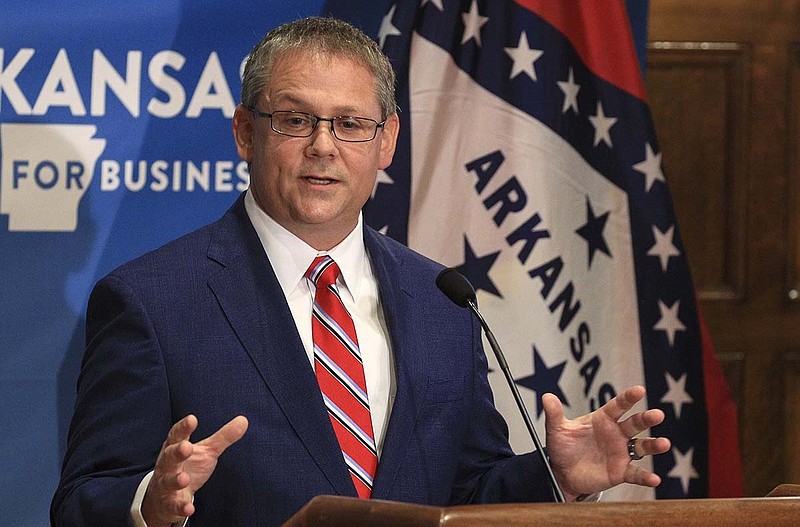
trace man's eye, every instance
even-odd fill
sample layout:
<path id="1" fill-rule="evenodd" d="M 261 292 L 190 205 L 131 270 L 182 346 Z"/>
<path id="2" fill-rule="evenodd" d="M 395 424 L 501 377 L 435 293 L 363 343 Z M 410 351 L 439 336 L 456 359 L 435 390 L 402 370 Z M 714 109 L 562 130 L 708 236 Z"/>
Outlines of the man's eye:
<path id="1" fill-rule="evenodd" d="M 338 128 L 349 131 L 357 130 L 363 127 L 361 123 L 357 119 L 351 118 L 341 118 L 337 119 Z"/>
<path id="2" fill-rule="evenodd" d="M 299 127 L 307 125 L 310 121 L 309 119 L 304 117 L 298 116 L 294 116 L 287 118 L 284 122 L 287 126 Z"/>

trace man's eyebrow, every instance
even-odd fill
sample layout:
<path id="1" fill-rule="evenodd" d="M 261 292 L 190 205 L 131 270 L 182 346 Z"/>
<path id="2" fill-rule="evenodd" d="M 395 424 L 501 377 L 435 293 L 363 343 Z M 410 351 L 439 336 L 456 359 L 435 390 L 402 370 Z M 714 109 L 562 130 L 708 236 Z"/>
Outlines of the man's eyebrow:
<path id="1" fill-rule="evenodd" d="M 307 103 L 301 99 L 295 96 L 288 94 L 280 94 L 275 97 L 268 99 L 268 102 L 275 104 L 287 104 L 291 106 L 296 106 L 303 107 L 307 106 Z"/>

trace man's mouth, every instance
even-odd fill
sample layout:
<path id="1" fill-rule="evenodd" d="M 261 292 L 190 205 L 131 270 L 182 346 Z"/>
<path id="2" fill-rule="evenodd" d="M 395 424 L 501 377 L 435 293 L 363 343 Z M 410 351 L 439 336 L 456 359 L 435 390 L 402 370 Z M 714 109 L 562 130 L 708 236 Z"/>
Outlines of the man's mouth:
<path id="1" fill-rule="evenodd" d="M 311 183 L 313 184 L 322 185 L 327 185 L 335 182 L 335 180 L 334 179 L 326 178 L 322 178 L 310 176 L 307 176 L 305 179 Z"/>

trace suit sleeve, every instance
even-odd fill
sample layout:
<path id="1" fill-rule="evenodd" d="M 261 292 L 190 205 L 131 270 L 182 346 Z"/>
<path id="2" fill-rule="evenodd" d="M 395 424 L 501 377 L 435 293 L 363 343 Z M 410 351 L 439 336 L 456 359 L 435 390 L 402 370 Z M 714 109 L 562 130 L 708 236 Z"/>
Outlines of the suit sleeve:
<path id="1" fill-rule="evenodd" d="M 86 347 L 79 376 L 76 405 L 69 433 L 61 480 L 51 506 L 51 521 L 54 526 L 129 525 L 131 504 L 138 485 L 154 465 L 155 460 L 172 422 L 169 390 L 157 337 L 143 304 L 130 287 L 118 278 L 111 276 L 98 283 L 90 298 L 87 313 Z"/>
<path id="2" fill-rule="evenodd" d="M 545 469 L 538 454 L 534 452 L 515 456 L 508 443 L 508 428 L 506 422 L 496 409 L 487 376 L 488 366 L 482 343 L 480 324 L 472 317 L 474 374 L 472 414 L 468 431 L 461 450 L 461 460 L 450 500 L 452 504 L 530 502 L 544 502 L 553 500 Z"/>

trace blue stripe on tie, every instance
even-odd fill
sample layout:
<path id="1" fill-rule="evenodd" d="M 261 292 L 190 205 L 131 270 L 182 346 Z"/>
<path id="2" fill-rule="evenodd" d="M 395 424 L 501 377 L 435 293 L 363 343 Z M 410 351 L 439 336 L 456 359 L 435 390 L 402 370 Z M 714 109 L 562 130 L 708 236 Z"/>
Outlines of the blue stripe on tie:
<path id="1" fill-rule="evenodd" d="M 315 343 L 314 346 L 314 354 L 316 358 L 331 374 L 335 378 L 359 400 L 363 406 L 369 409 L 368 398 L 367 394 L 352 378 Z"/>
<path id="2" fill-rule="evenodd" d="M 349 456 L 343 450 L 342 452 L 343 456 L 348 467 L 351 472 L 368 487 L 371 489 L 372 487 L 373 481 L 369 474 L 361 467 Z"/>
<path id="3" fill-rule="evenodd" d="M 334 263 L 333 259 L 331 257 L 326 255 L 320 261 L 317 265 L 312 271 L 309 275 L 309 277 L 315 285 L 320 276 L 328 267 Z"/>
<path id="4" fill-rule="evenodd" d="M 372 438 L 366 433 L 324 393 L 322 394 L 326 406 L 330 414 L 334 416 L 342 425 L 350 431 L 353 435 L 357 439 L 374 454 L 377 455 L 374 439 Z"/>
<path id="5" fill-rule="evenodd" d="M 315 300 L 313 307 L 313 314 L 322 325 L 342 343 L 359 362 L 361 362 L 360 350 L 358 344 L 354 342 L 342 327 L 326 312 L 322 308 Z"/>
<path id="6" fill-rule="evenodd" d="M 340 294 L 337 287 L 332 284 L 327 287 L 330 292 L 337 298 L 344 308 L 344 302 L 343 302 Z M 350 314 L 348 310 L 345 308 L 346 311 L 348 311 L 348 315 Z"/>

